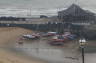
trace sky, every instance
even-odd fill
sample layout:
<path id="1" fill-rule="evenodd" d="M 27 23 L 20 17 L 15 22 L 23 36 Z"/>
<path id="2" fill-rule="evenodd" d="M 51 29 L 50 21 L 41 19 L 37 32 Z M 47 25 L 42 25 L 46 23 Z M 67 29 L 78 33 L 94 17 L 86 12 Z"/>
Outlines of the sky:
<path id="1" fill-rule="evenodd" d="M 74 3 L 75 3 L 85 9 L 87 9 L 95 13 L 96 13 L 96 0 L 0 0 L 0 15 L 5 16 L 3 15 L 10 16 L 35 16 L 43 14 L 46 15 L 57 15 L 57 11 L 67 8 Z"/>

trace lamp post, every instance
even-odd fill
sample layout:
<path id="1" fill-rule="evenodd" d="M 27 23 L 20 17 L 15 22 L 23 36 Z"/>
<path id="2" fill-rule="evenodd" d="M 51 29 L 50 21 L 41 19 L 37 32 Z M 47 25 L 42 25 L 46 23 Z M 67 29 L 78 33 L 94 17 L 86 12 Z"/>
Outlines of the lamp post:
<path id="1" fill-rule="evenodd" d="M 82 63 L 85 63 L 84 58 L 84 49 L 86 44 L 86 40 L 83 38 L 84 39 L 80 39 L 79 42 L 82 54 Z"/>

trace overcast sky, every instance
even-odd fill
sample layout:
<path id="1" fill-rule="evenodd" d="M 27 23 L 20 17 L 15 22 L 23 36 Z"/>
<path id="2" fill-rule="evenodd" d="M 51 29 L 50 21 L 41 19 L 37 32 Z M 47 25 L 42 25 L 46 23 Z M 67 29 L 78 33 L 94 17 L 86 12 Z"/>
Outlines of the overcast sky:
<path id="1" fill-rule="evenodd" d="M 0 6 L 3 7 L 24 7 L 22 8 L 26 7 L 27 9 L 27 7 L 36 8 L 52 8 L 61 7 L 65 7 L 73 3 L 77 3 L 81 5 L 81 6 L 85 6 L 86 8 L 86 6 L 91 7 L 96 7 L 96 0 L 0 0 Z"/>
<path id="2" fill-rule="evenodd" d="M 52 14 L 57 14 L 55 13 L 59 10 L 58 9 L 66 8 L 69 7 L 72 3 L 76 3 L 77 4 L 83 8 L 89 9 L 94 12 L 96 12 L 96 0 L 0 0 L 0 8 L 5 8 L 7 9 L 0 10 L 1 13 L 0 14 L 2 13 L 2 14 L 6 13 L 4 14 L 8 13 L 6 14 L 11 14 L 12 12 L 15 13 L 11 10 L 15 8 L 16 9 L 24 9 L 22 10 L 17 11 L 19 10 L 15 10 L 16 13 L 14 14 L 18 14 L 22 13 L 20 14 L 24 13 L 23 14 L 31 11 L 27 11 L 31 9 L 32 10 L 32 14 L 35 15 L 37 15 L 41 13 L 49 14 L 47 13 L 51 14 L 54 13 Z M 26 9 L 28 10 L 23 10 Z M 12 11 L 9 11 L 10 10 Z"/>

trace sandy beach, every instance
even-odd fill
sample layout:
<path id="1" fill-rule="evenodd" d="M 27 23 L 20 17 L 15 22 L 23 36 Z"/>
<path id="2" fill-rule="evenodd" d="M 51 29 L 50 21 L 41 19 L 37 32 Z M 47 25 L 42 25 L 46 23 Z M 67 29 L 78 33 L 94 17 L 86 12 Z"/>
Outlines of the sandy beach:
<path id="1" fill-rule="evenodd" d="M 19 36 L 23 34 L 32 33 L 32 31 L 30 30 L 25 29 L 16 27 L 4 27 L 0 28 L 0 63 L 46 63 L 40 60 L 35 59 L 31 59 L 31 60 L 25 57 L 18 55 L 15 54 L 17 53 L 13 53 L 12 51 L 6 49 L 8 45 L 9 44 L 15 42 L 15 41 Z"/>

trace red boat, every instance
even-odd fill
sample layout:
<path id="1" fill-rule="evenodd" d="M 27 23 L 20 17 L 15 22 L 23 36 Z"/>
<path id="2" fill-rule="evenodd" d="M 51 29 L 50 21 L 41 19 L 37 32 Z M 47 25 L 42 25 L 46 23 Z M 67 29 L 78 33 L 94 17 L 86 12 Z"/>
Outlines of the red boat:
<path id="1" fill-rule="evenodd" d="M 49 44 L 54 45 L 64 45 L 65 42 L 69 40 L 68 39 L 63 37 L 64 36 L 60 35 L 58 36 L 52 37 L 54 38 L 50 40 Z"/>

